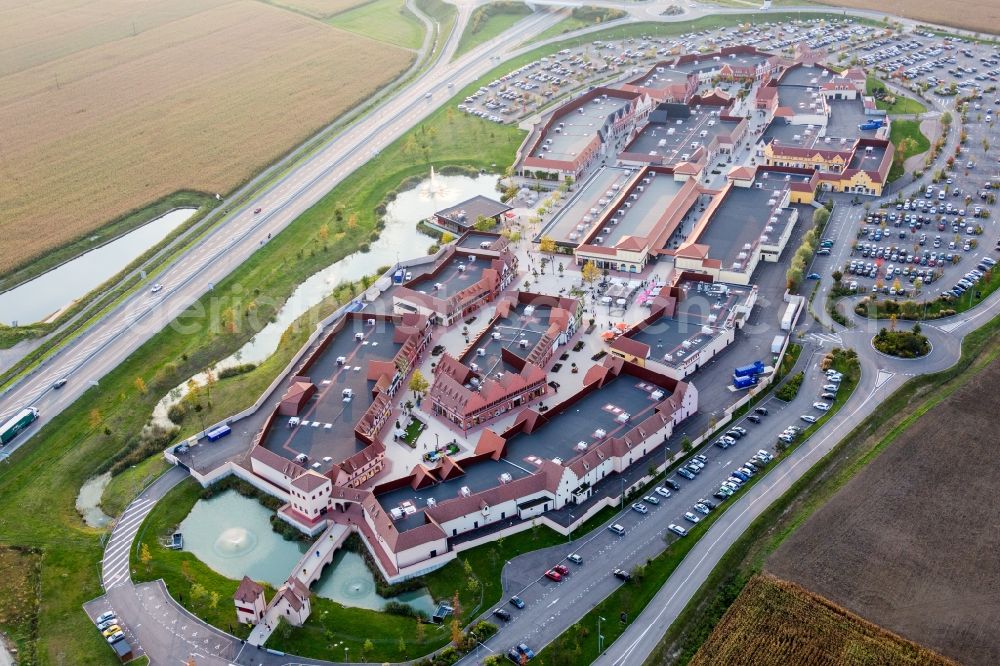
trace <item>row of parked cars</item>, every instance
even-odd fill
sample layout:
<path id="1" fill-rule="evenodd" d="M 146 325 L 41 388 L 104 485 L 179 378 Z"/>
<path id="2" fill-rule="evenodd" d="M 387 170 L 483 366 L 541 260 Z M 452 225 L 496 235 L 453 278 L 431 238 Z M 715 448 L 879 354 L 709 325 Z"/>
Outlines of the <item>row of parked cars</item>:
<path id="1" fill-rule="evenodd" d="M 96 618 L 95 623 L 98 629 L 109 644 L 113 644 L 125 639 L 125 635 L 114 612 L 109 611 L 102 614 Z"/>
<path id="2" fill-rule="evenodd" d="M 984 277 L 986 271 L 990 271 L 998 263 L 990 257 L 984 257 L 977 266 L 978 267 L 966 273 L 963 278 L 958 281 L 954 287 L 944 293 L 957 298 L 962 296 L 965 292 L 974 288 Z"/>

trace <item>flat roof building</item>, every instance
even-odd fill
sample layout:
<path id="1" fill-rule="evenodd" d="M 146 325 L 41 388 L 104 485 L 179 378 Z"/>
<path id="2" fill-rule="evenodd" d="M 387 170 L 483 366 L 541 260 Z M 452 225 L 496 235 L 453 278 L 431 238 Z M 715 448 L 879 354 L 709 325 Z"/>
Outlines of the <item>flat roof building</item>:
<path id="1" fill-rule="evenodd" d="M 487 219 L 492 220 L 494 225 L 499 224 L 503 215 L 512 209 L 510 206 L 481 195 L 476 196 L 435 213 L 435 221 L 438 226 L 463 235 L 475 226 L 480 219 Z"/>
<path id="2" fill-rule="evenodd" d="M 642 93 L 609 88 L 597 87 L 583 94 L 553 111 L 548 120 L 529 135 L 522 147 L 518 172 L 523 178 L 560 181 L 570 178 L 578 182 L 596 163 L 614 154 L 608 149 L 630 133 L 637 123 L 644 121 L 652 106 L 650 98 Z"/>
<path id="3" fill-rule="evenodd" d="M 673 285 L 663 287 L 657 296 L 652 299 L 650 314 L 610 343 L 610 353 L 631 362 L 651 368 L 677 379 L 683 379 L 702 367 L 719 352 L 735 340 L 735 331 L 744 325 L 756 301 L 757 286 L 735 285 L 714 282 L 710 276 L 680 273 Z"/>

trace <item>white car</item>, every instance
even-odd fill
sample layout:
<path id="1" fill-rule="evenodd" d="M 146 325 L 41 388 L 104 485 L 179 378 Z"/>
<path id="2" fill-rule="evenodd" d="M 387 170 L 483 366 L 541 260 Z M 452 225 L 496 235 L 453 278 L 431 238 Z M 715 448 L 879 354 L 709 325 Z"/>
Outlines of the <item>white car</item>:
<path id="1" fill-rule="evenodd" d="M 155 283 L 151 288 L 151 293 L 156 293 L 162 290 L 163 286 L 163 285 L 159 283 Z"/>
<path id="2" fill-rule="evenodd" d="M 665 498 L 669 498 L 671 495 L 670 491 L 662 487 L 655 487 L 655 493 Z"/>
<path id="3" fill-rule="evenodd" d="M 817 422 L 817 418 L 815 416 L 809 415 L 803 415 L 799 418 L 804 421 L 808 423 L 815 423 Z"/>
<path id="4" fill-rule="evenodd" d="M 658 505 L 660 501 L 658 498 L 652 495 L 647 496 L 643 497 L 643 501 L 650 504 L 654 505 Z"/>
<path id="5" fill-rule="evenodd" d="M 682 537 L 687 535 L 687 530 L 679 525 L 674 524 L 670 524 L 668 527 L 669 530 Z"/>
<path id="6" fill-rule="evenodd" d="M 813 403 L 813 407 L 819 410 L 824 412 L 829 411 L 830 407 L 830 403 L 820 402 Z"/>
<path id="7" fill-rule="evenodd" d="M 634 503 L 631 508 L 635 511 L 641 514 L 646 514 L 648 511 L 648 507 L 641 503 Z"/>
<path id="8" fill-rule="evenodd" d="M 686 512 L 683 517 L 687 520 L 693 524 L 696 524 L 700 522 L 700 518 L 696 515 L 690 512 Z"/>

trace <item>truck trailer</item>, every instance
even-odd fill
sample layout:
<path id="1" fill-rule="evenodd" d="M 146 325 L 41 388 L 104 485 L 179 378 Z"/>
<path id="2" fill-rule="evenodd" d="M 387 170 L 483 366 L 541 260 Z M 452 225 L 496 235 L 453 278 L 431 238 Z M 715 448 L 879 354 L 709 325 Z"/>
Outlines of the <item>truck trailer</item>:
<path id="1" fill-rule="evenodd" d="M 17 414 L 5 422 L 0 428 L 0 446 L 8 444 L 11 441 L 22 431 L 38 418 L 39 414 L 38 408 L 30 407 L 22 410 Z"/>
<path id="2" fill-rule="evenodd" d="M 762 361 L 758 360 L 750 364 L 735 368 L 734 373 L 734 377 L 742 377 L 759 375 L 764 372 L 765 367 Z"/>
<path id="3" fill-rule="evenodd" d="M 735 376 L 734 374 L 733 381 L 733 386 L 737 389 L 743 389 L 751 387 L 757 384 L 758 379 L 757 375 Z"/>

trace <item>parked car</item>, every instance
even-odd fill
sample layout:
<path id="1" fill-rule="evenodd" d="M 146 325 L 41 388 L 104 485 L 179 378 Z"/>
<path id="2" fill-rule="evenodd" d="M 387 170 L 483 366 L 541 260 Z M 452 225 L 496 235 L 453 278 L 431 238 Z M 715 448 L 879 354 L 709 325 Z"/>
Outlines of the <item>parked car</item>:
<path id="1" fill-rule="evenodd" d="M 668 527 L 669 530 L 682 537 L 687 535 L 687 530 L 679 525 L 674 524 L 670 524 Z"/>
<path id="2" fill-rule="evenodd" d="M 120 626 L 116 624 L 113 624 L 108 627 L 102 631 L 102 635 L 106 638 L 108 638 L 114 634 L 122 632 Z"/>
<path id="3" fill-rule="evenodd" d="M 644 514 L 648 513 L 648 507 L 640 502 L 632 504 L 631 508 L 635 511 L 641 514 Z"/>
<path id="4" fill-rule="evenodd" d="M 803 415 L 799 418 L 804 421 L 808 423 L 815 423 L 817 422 L 817 418 L 815 416 L 809 415 Z"/>
<path id="5" fill-rule="evenodd" d="M 695 474 L 683 467 L 682 467 L 677 470 L 677 474 L 689 480 L 693 480 L 695 478 Z"/>
<path id="6" fill-rule="evenodd" d="M 545 571 L 544 576 L 555 582 L 560 582 L 562 579 L 562 575 L 558 572 L 552 569 Z"/>
<path id="7" fill-rule="evenodd" d="M 101 624 L 109 620 L 115 619 L 116 617 L 115 613 L 111 611 L 100 614 L 95 620 L 95 623 Z"/>
<path id="8" fill-rule="evenodd" d="M 669 498 L 671 495 L 670 491 L 662 487 L 655 487 L 655 493 L 665 498 Z"/>
<path id="9" fill-rule="evenodd" d="M 647 495 L 642 498 L 644 502 L 654 505 L 654 506 L 659 504 L 660 500 L 656 497 L 652 495 Z"/>
<path id="10" fill-rule="evenodd" d="M 752 414 L 747 417 L 747 421 L 748 420 L 756 424 L 762 423 L 761 422 L 761 417 L 755 414 Z"/>
<path id="11" fill-rule="evenodd" d="M 109 644 L 113 644 L 125 638 L 125 633 L 119 630 L 112 634 L 113 635 L 106 636 L 106 639 Z"/>
<path id="12" fill-rule="evenodd" d="M 766 408 L 762 407 L 758 407 L 754 409 L 755 413 L 762 416 L 766 416 L 768 415 L 768 411 Z"/>
<path id="13" fill-rule="evenodd" d="M 110 618 L 104 621 L 97 624 L 97 629 L 103 633 L 103 632 L 113 625 L 117 625 L 118 621 L 116 617 L 112 615 Z"/>
<path id="14" fill-rule="evenodd" d="M 578 565 L 582 565 L 584 559 L 578 554 L 574 553 L 567 556 L 567 560 L 572 562 Z"/>
<path id="15" fill-rule="evenodd" d="M 625 582 L 629 582 L 632 578 L 629 572 L 621 569 L 616 568 L 613 572 L 614 576 Z"/>
<path id="16" fill-rule="evenodd" d="M 710 512 L 707 506 L 701 503 L 696 503 L 693 507 L 697 512 L 707 516 Z"/>
<path id="17" fill-rule="evenodd" d="M 680 490 L 681 486 L 674 480 L 669 478 L 664 481 L 664 483 L 667 487 L 675 491 Z"/>
<path id="18" fill-rule="evenodd" d="M 622 525 L 618 524 L 614 524 L 610 526 L 609 525 L 608 530 L 622 537 L 625 533 L 625 529 Z"/>
<path id="19" fill-rule="evenodd" d="M 562 576 L 566 576 L 570 574 L 570 570 L 565 564 L 559 564 L 555 566 L 554 565 L 553 570 L 557 572 Z"/>
<path id="20" fill-rule="evenodd" d="M 503 608 L 498 608 L 493 610 L 492 614 L 506 622 L 509 622 L 511 619 L 511 614 Z"/>
<path id="21" fill-rule="evenodd" d="M 516 607 L 516 608 L 521 609 L 525 608 L 525 603 L 520 597 L 515 595 L 510 598 L 509 603 Z"/>
<path id="22" fill-rule="evenodd" d="M 526 644 L 522 642 L 516 646 L 518 652 L 522 654 L 530 660 L 535 657 L 535 653 Z"/>
<path id="23" fill-rule="evenodd" d="M 683 517 L 691 523 L 696 524 L 700 522 L 700 518 L 696 515 L 690 512 L 686 512 Z"/>
<path id="24" fill-rule="evenodd" d="M 824 412 L 828 411 L 831 407 L 830 403 L 820 402 L 813 403 L 813 407 L 819 410 Z"/>

